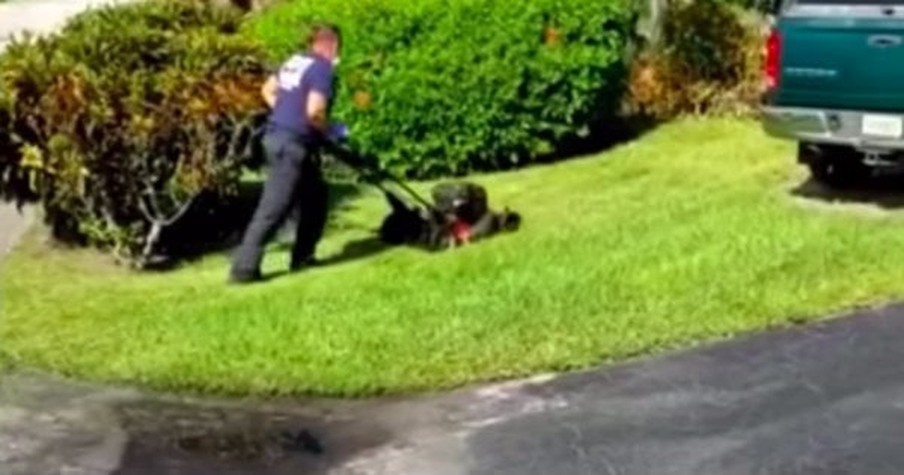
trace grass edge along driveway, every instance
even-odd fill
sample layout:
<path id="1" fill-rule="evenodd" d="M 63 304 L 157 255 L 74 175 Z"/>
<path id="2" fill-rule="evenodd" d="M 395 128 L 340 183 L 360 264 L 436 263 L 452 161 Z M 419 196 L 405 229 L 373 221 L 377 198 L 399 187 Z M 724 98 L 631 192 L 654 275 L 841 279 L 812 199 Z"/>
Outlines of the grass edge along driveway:
<path id="1" fill-rule="evenodd" d="M 136 383 L 158 389 L 239 394 L 300 394 L 356 396 L 451 388 L 463 384 L 579 368 L 806 320 L 854 306 L 884 302 L 904 295 L 904 223 L 894 211 L 871 212 L 798 197 L 794 190 L 804 182 L 804 173 L 792 161 L 792 145 L 765 138 L 755 123 L 726 120 L 689 120 L 665 126 L 640 140 L 602 155 L 509 173 L 474 177 L 488 187 L 495 206 L 509 205 L 525 214 L 522 231 L 457 251 L 430 256 L 411 249 L 395 249 L 250 288 L 224 286 L 226 257 L 214 255 L 169 274 L 133 275 L 104 263 L 93 252 L 49 250 L 32 236 L 3 264 L 1 345 L 20 362 L 65 374 L 99 381 Z M 322 251 L 327 258 L 347 244 L 365 238 L 387 210 L 378 193 L 366 193 L 338 215 Z M 267 257 L 267 268 L 278 270 L 286 260 L 285 250 L 275 249 Z"/>

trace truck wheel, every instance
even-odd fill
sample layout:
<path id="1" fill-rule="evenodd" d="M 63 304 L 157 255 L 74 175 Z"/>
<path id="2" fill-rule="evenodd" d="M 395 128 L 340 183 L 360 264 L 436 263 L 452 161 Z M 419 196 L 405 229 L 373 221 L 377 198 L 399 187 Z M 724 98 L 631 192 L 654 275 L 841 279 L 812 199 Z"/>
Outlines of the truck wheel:
<path id="1" fill-rule="evenodd" d="M 862 162 L 862 158 L 855 150 L 835 147 L 819 147 L 801 144 L 799 151 L 799 159 L 808 166 L 813 180 L 827 187 L 837 189 L 847 189 L 860 184 L 871 175 L 871 168 Z"/>

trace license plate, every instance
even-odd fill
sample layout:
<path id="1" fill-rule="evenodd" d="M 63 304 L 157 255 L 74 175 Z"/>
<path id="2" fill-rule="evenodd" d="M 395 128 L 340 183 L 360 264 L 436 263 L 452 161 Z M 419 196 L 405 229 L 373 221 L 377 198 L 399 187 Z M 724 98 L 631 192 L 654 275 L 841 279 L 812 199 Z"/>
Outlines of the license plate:
<path id="1" fill-rule="evenodd" d="M 904 132 L 904 122 L 901 117 L 884 115 L 863 115 L 862 132 L 864 135 L 887 138 L 900 138 Z"/>

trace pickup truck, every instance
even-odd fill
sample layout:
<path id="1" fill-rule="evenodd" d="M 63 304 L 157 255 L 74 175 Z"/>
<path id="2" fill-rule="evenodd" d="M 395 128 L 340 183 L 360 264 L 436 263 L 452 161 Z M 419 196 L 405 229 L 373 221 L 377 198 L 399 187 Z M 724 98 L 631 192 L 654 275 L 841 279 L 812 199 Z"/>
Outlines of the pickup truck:
<path id="1" fill-rule="evenodd" d="M 772 136 L 796 141 L 798 145 L 797 162 L 808 167 L 815 181 L 834 188 L 851 186 L 885 167 L 900 168 L 904 163 L 904 0 L 786 0 L 774 7 L 774 17 L 765 48 L 765 89 L 761 106 L 761 122 L 766 133 Z"/>

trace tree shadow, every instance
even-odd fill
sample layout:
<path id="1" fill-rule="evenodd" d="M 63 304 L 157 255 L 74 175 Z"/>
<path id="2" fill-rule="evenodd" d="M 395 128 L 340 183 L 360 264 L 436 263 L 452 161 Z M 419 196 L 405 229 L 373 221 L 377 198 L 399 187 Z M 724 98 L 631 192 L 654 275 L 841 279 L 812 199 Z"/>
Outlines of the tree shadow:
<path id="1" fill-rule="evenodd" d="M 596 124 L 588 127 L 589 131 L 585 134 L 575 133 L 569 136 L 557 139 L 550 137 L 538 137 L 554 145 L 554 151 L 547 153 L 535 154 L 527 149 L 520 150 L 519 155 L 531 157 L 530 161 L 526 162 L 522 160 L 500 160 L 493 162 L 492 168 L 477 168 L 472 172 L 511 172 L 537 165 L 547 165 L 578 158 L 599 154 L 637 140 L 656 129 L 662 122 L 652 118 L 635 115 L 626 115 L 611 118 L 602 123 Z M 448 176 L 447 178 L 460 177 L 464 172 L 458 175 Z"/>
<path id="2" fill-rule="evenodd" d="M 203 194 L 196 199 L 191 208 L 178 222 L 164 229 L 157 247 L 157 256 L 147 269 L 153 271 L 165 271 L 174 269 L 182 264 L 196 261 L 208 255 L 229 252 L 239 244 L 245 229 L 253 214 L 262 191 L 263 181 L 248 180 L 241 183 L 236 193 L 226 197 L 210 193 Z M 585 135 L 574 135 L 557 141 L 556 152 L 537 157 L 531 164 L 546 164 L 602 152 L 638 139 L 656 128 L 660 123 L 652 118 L 634 115 L 612 117 L 589 128 L 591 132 Z M 328 264 L 342 263 L 376 254 L 389 247 L 374 236 L 348 243 L 339 254 L 326 260 Z M 348 180 L 331 180 L 329 206 L 331 215 L 361 193 L 361 187 Z M 284 251 L 290 248 L 297 218 L 295 209 L 274 239 L 279 249 Z M 500 163 L 497 171 L 509 171 L 524 167 L 523 163 Z M 256 163 L 255 169 L 262 164 Z"/>
<path id="3" fill-rule="evenodd" d="M 197 198 L 189 212 L 173 225 L 165 229 L 161 237 L 158 247 L 160 257 L 151 270 L 166 271 L 184 263 L 195 261 L 211 254 L 227 252 L 233 249 L 240 243 L 243 234 L 255 210 L 263 188 L 263 181 L 248 181 L 241 182 L 236 193 L 226 197 L 210 194 L 205 194 Z M 358 185 L 348 182 L 331 183 L 328 206 L 331 214 L 359 195 L 361 190 Z M 297 209 L 294 209 L 277 235 L 276 239 L 294 230 L 297 219 Z"/>
<path id="4" fill-rule="evenodd" d="M 637 115 L 615 117 L 607 122 L 591 126 L 591 132 L 585 136 L 573 135 L 558 141 L 555 152 L 541 155 L 535 159 L 534 164 L 550 164 L 574 158 L 596 155 L 637 140 L 656 129 L 661 123 L 653 118 Z M 511 168 L 521 167 L 523 165 L 517 164 Z"/>
<path id="5" fill-rule="evenodd" d="M 559 144 L 555 153 L 545 155 L 539 158 L 538 163 L 550 163 L 570 158 L 598 154 L 637 140 L 656 129 L 661 122 L 649 117 L 637 115 L 616 117 L 605 123 L 594 126 L 591 133 L 585 137 L 575 136 L 565 140 Z"/>
<path id="6" fill-rule="evenodd" d="M 791 190 L 792 194 L 802 198 L 830 203 L 857 204 L 873 205 L 883 209 L 893 210 L 904 207 L 904 174 L 899 173 L 884 173 L 873 176 L 845 189 L 834 189 L 821 184 L 809 178 Z"/>

